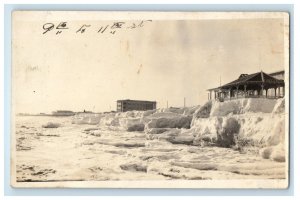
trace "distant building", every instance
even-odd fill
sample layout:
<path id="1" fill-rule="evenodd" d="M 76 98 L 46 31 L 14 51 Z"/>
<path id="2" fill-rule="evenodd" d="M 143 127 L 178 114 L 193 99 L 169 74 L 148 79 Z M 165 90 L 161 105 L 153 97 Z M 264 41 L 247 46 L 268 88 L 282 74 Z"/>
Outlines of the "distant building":
<path id="1" fill-rule="evenodd" d="M 208 99 L 213 100 L 212 93 L 214 93 L 214 99 L 218 100 L 223 101 L 227 99 L 244 98 L 280 98 L 284 97 L 285 93 L 284 89 L 284 71 L 274 72 L 276 73 L 267 74 L 262 71 L 257 73 L 249 74 L 242 74 L 235 80 L 231 82 L 216 88 L 208 89 Z"/>
<path id="2" fill-rule="evenodd" d="M 156 109 L 156 102 L 154 101 L 149 101 L 133 100 L 127 99 L 125 100 L 118 100 L 117 103 L 117 112 L 123 112 L 135 110 L 140 111 L 151 110 Z"/>
<path id="3" fill-rule="evenodd" d="M 60 110 L 56 111 L 53 111 L 52 114 L 54 116 L 72 116 L 76 114 L 77 113 L 72 112 L 74 111 L 64 110 Z"/>

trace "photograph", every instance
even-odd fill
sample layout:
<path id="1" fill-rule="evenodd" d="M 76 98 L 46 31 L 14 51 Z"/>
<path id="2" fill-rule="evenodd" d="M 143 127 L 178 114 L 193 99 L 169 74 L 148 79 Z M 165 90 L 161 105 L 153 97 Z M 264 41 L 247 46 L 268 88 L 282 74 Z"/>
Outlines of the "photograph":
<path id="1" fill-rule="evenodd" d="M 10 185 L 17 188 L 256 188 L 285 189 L 289 187 L 289 109 L 290 47 L 289 12 L 189 12 L 119 11 L 30 11 L 14 10 L 12 14 L 11 47 L 11 154 Z"/>

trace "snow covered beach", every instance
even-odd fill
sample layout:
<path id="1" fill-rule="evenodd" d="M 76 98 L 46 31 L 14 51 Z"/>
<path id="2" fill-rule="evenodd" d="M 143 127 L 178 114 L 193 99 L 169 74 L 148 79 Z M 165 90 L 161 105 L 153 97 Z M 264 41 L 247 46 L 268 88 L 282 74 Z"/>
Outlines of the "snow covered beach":
<path id="1" fill-rule="evenodd" d="M 16 159 L 17 181 L 23 182 L 30 181 L 68 181 L 141 180 L 171 180 L 175 179 L 188 180 L 269 179 L 283 179 L 287 178 L 286 170 L 285 125 L 284 99 L 272 99 L 250 98 L 248 99 L 239 99 L 223 102 L 211 101 L 202 106 L 198 106 L 186 108 L 170 108 L 147 111 L 131 111 L 123 113 L 91 114 L 93 113 L 79 114 L 72 117 L 20 116 L 16 117 Z"/>

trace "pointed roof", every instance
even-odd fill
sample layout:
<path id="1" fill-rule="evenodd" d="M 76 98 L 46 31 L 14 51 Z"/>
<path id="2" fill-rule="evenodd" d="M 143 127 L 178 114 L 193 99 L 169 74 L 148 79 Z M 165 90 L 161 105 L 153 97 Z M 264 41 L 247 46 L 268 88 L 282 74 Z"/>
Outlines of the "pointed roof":
<path id="1" fill-rule="evenodd" d="M 266 86 L 283 86 L 285 81 L 277 79 L 261 71 L 262 72 L 259 72 L 251 74 L 241 74 L 238 79 L 223 85 L 217 88 L 210 89 L 210 90 L 223 89 L 229 89 L 229 88 L 238 86 L 243 85 L 259 85 L 263 84 Z"/>

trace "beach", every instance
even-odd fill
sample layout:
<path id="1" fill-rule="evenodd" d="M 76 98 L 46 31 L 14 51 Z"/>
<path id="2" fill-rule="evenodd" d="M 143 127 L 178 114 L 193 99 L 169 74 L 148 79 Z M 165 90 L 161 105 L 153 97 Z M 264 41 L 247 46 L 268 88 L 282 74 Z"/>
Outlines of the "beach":
<path id="1" fill-rule="evenodd" d="M 187 135 L 190 130 L 196 130 L 192 128 L 171 128 L 166 131 L 173 131 L 173 137 L 169 137 L 172 133 L 163 135 L 165 133 L 153 133 L 152 127 L 152 134 L 146 131 L 128 131 L 115 125 L 107 127 L 107 118 L 105 123 L 101 122 L 80 123 L 72 116 L 65 117 L 43 116 L 16 116 L 16 156 L 15 161 L 17 182 L 62 181 L 74 181 L 137 180 L 217 180 L 240 179 L 286 179 L 286 164 L 285 160 L 270 159 L 263 156 L 261 148 L 250 147 L 244 150 L 223 147 L 215 145 L 200 145 L 194 141 L 199 141 L 199 136 L 194 134 L 194 138 L 191 143 L 188 137 L 182 138 L 182 134 Z M 50 123 L 59 125 L 55 128 L 45 128 L 45 124 Z M 180 134 L 174 137 L 175 130 L 179 130 Z M 259 113 L 260 117 L 272 115 Z M 194 120 L 193 125 L 200 124 Z"/>

